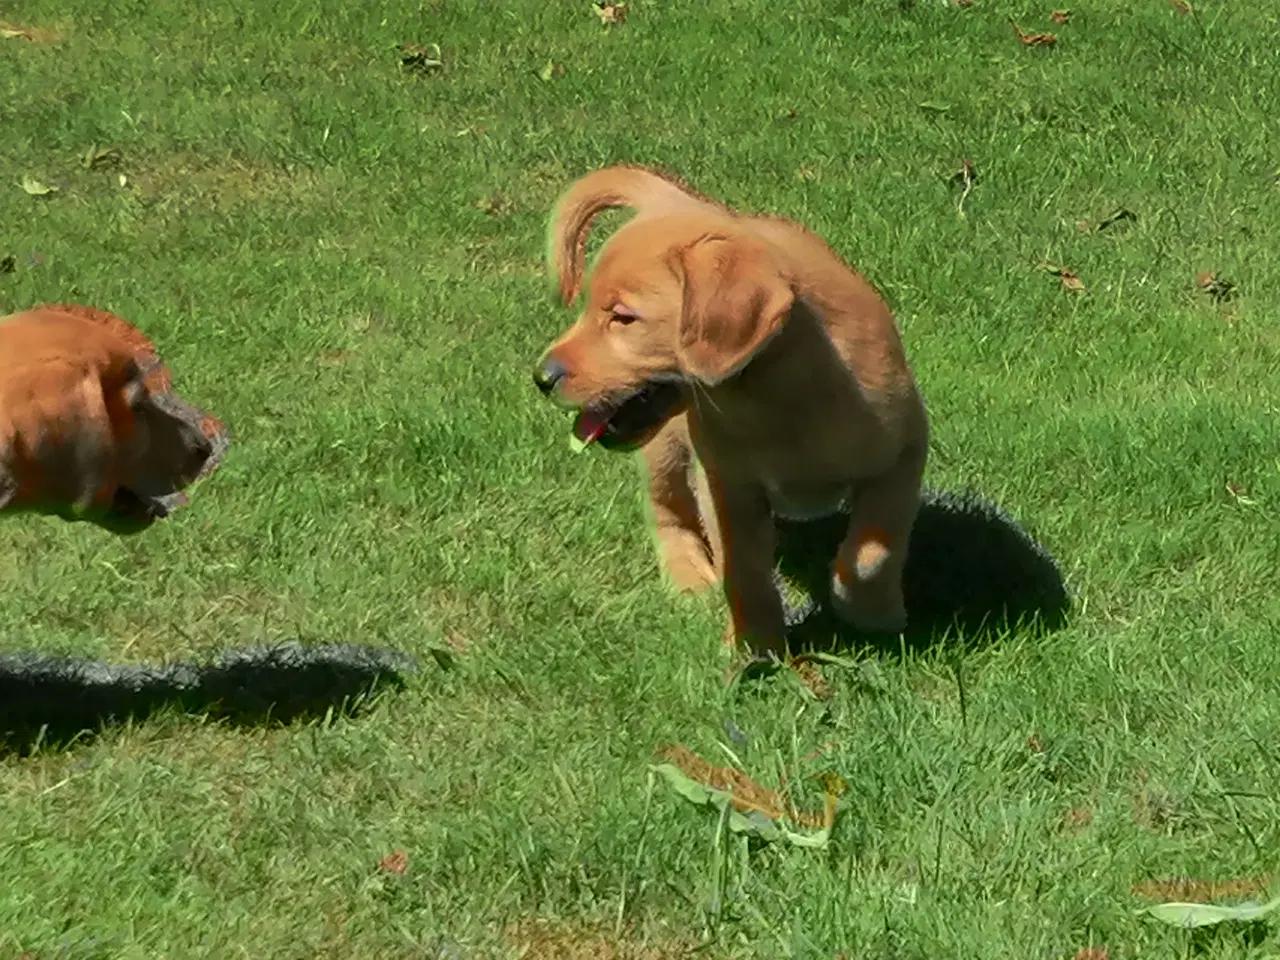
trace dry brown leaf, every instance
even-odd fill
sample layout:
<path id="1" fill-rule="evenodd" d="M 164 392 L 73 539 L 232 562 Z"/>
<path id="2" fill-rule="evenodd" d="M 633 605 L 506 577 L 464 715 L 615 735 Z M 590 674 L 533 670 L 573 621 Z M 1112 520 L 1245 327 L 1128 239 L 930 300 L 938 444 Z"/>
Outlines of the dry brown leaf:
<path id="1" fill-rule="evenodd" d="M 1234 482 L 1228 479 L 1225 483 L 1226 489 L 1230 496 L 1239 503 L 1248 506 L 1253 506 L 1255 502 L 1250 496 L 1250 492 L 1248 488 L 1240 484 Z"/>
<path id="2" fill-rule="evenodd" d="M 1133 887 L 1131 892 L 1142 898 L 1155 901 L 1170 901 L 1196 903 L 1209 902 L 1227 899 L 1240 899 L 1266 894 L 1276 879 L 1274 875 L 1233 879 L 1225 881 L 1199 881 L 1187 878 L 1177 878 L 1146 881 Z"/>
<path id="3" fill-rule="evenodd" d="M 496 192 L 477 202 L 477 208 L 488 216 L 499 216 L 509 212 L 514 204 L 501 192 Z"/>
<path id="4" fill-rule="evenodd" d="M 1043 269 L 1059 278 L 1063 289 L 1069 292 L 1082 293 L 1087 291 L 1087 287 L 1076 272 L 1062 267 L 1049 264 L 1045 264 Z"/>
<path id="5" fill-rule="evenodd" d="M 1197 274 L 1196 281 L 1197 287 L 1212 298 L 1217 303 L 1226 302 L 1234 297 L 1236 290 L 1235 284 L 1231 281 L 1222 277 L 1215 271 L 1202 271 Z"/>
<path id="6" fill-rule="evenodd" d="M 6 22 L 0 20 L 0 39 L 24 39 L 30 42 L 39 43 L 53 43 L 59 39 L 59 35 L 52 31 L 39 28 L 29 28 Z"/>
<path id="7" fill-rule="evenodd" d="M 1190 3 L 1185 0 L 1170 0 L 1170 4 L 1178 13 L 1186 15 L 1194 12 Z"/>
<path id="8" fill-rule="evenodd" d="M 1066 24 L 1071 17 L 1073 11 L 1067 10 L 1056 10 L 1050 14 L 1051 21 L 1059 25 Z"/>
<path id="9" fill-rule="evenodd" d="M 1081 948 L 1076 954 L 1074 960 L 1109 960 L 1109 952 L 1107 946 L 1092 946 Z"/>
<path id="10" fill-rule="evenodd" d="M 834 691 L 815 664 L 810 661 L 792 661 L 791 666 L 802 682 L 819 701 L 827 701 L 834 695 Z"/>
<path id="11" fill-rule="evenodd" d="M 1029 752 L 1036 754 L 1042 754 L 1046 752 L 1046 748 L 1041 738 L 1037 734 L 1033 734 L 1027 738 L 1026 747 Z"/>
<path id="12" fill-rule="evenodd" d="M 691 779 L 706 786 L 730 794 L 732 806 L 741 812 L 759 812 L 773 820 L 787 819 L 811 829 L 822 829 L 825 819 L 824 814 L 796 810 L 788 806 L 777 792 L 759 785 L 744 773 L 732 768 L 713 765 L 679 743 L 660 750 L 661 756 Z"/>
<path id="13" fill-rule="evenodd" d="M 624 24 L 629 11 L 627 3 L 617 3 L 606 0 L 606 2 L 598 3 L 594 5 L 595 12 L 605 26 Z"/>
<path id="14" fill-rule="evenodd" d="M 406 852 L 402 850 L 397 850 L 385 856 L 379 862 L 379 868 L 382 872 L 402 877 L 407 871 L 409 866 L 409 858 Z"/>
<path id="15" fill-rule="evenodd" d="M 1094 814 L 1092 809 L 1088 807 L 1073 807 L 1063 815 L 1060 826 L 1063 831 L 1073 833 L 1084 829 L 1090 825 L 1093 821 Z"/>
<path id="16" fill-rule="evenodd" d="M 1072 292 L 1078 293 L 1086 291 L 1086 286 L 1080 278 L 1075 272 L 1067 270 L 1061 270 L 1058 275 L 1061 281 L 1063 289 Z"/>
<path id="17" fill-rule="evenodd" d="M 1051 46 L 1055 44 L 1057 39 L 1054 34 L 1046 33 L 1028 33 L 1022 30 L 1016 23 L 1011 21 L 1016 35 L 1021 43 L 1025 46 Z"/>

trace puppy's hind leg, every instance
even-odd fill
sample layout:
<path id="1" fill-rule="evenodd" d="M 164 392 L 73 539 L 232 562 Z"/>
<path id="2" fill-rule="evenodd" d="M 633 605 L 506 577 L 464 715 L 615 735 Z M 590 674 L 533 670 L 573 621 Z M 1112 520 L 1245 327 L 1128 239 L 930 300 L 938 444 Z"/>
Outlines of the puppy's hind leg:
<path id="1" fill-rule="evenodd" d="M 693 453 L 685 417 L 681 415 L 672 419 L 645 445 L 642 451 L 647 470 L 648 494 L 660 560 L 674 586 L 681 592 L 698 592 L 713 585 L 718 581 L 712 548 L 706 535 L 702 516 L 693 487 Z"/>

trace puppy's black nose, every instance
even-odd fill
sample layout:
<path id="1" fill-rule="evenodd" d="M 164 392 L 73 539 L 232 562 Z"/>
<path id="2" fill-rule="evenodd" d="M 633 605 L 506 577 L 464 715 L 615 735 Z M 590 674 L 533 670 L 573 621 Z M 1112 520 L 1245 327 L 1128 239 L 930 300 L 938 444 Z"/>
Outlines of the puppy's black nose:
<path id="1" fill-rule="evenodd" d="M 547 358 L 541 362 L 535 370 L 533 376 L 534 381 L 539 390 L 545 395 L 549 395 L 568 372 L 564 365 L 558 360 L 554 358 Z"/>

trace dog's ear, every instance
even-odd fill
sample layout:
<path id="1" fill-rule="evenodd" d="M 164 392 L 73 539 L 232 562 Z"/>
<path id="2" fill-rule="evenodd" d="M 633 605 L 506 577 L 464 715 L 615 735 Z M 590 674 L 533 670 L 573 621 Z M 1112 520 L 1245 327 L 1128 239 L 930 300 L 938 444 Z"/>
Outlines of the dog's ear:
<path id="1" fill-rule="evenodd" d="M 643 213 L 659 208 L 675 208 L 706 203 L 672 181 L 642 167 L 625 165 L 616 165 L 591 172 L 573 183 L 558 200 L 548 226 L 547 259 L 550 273 L 557 283 L 562 300 L 567 305 L 573 304 L 581 291 L 585 269 L 585 250 L 588 233 L 595 218 L 605 210 L 627 207 Z"/>
<path id="2" fill-rule="evenodd" d="M 677 356 L 686 375 L 713 386 L 738 373 L 781 327 L 796 300 L 794 290 L 772 254 L 762 243 L 742 236 L 710 236 L 679 252 L 678 267 L 684 278 L 683 302 L 678 332 Z"/>

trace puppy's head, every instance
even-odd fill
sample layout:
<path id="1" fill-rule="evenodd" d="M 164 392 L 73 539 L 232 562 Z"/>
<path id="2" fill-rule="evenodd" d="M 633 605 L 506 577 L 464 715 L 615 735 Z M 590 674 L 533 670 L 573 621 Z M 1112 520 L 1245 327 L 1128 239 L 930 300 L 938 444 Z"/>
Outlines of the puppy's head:
<path id="1" fill-rule="evenodd" d="M 169 388 L 169 376 L 148 342 L 137 333 L 138 343 L 127 342 L 98 318 L 53 308 L 39 308 L 7 320 L 0 328 L 7 364 L 1 364 L 0 456 L 0 508 L 35 511 L 90 522 L 119 534 L 138 532 L 185 503 L 184 488 L 215 468 L 228 439 L 223 426 L 174 395 Z"/>
<path id="2" fill-rule="evenodd" d="M 781 328 L 795 301 L 793 288 L 774 251 L 731 217 L 699 212 L 641 217 L 626 224 L 605 244 L 588 286 L 585 307 L 574 325 L 547 350 L 533 375 L 540 390 L 555 402 L 580 411 L 573 431 L 579 442 L 599 442 L 608 449 L 632 449 L 647 442 L 666 421 L 684 409 L 691 386 L 715 387 L 739 373 Z"/>
<path id="3" fill-rule="evenodd" d="M 147 385 L 150 369 L 135 366 L 133 373 L 119 395 L 125 406 L 111 419 L 117 440 L 118 462 L 117 484 L 109 512 L 115 521 L 145 526 L 154 520 L 166 516 L 186 500 L 182 492 L 215 465 L 215 437 L 206 433 L 207 421 L 205 415 L 170 391 L 155 392 Z"/>

